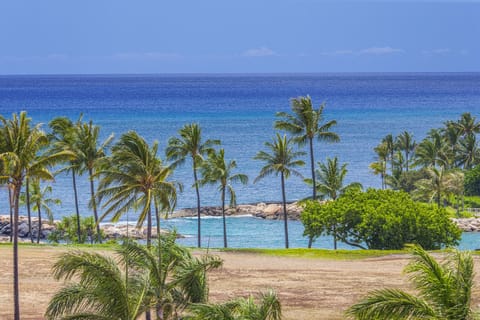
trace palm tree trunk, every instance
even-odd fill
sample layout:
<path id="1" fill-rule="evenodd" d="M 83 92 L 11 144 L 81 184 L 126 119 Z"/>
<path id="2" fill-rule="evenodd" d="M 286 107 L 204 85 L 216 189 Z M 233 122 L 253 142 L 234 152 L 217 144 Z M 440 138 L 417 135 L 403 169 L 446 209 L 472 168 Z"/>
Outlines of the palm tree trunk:
<path id="1" fill-rule="evenodd" d="M 27 176 L 26 181 L 26 200 L 27 214 L 28 222 L 29 236 L 32 243 L 34 242 L 33 237 L 32 230 L 31 211 L 30 200 L 29 183 L 29 179 Z"/>
<path id="2" fill-rule="evenodd" d="M 37 244 L 39 243 L 41 235 L 42 227 L 42 223 L 41 208 L 41 204 L 39 203 L 37 203 L 38 221 L 38 229 L 37 240 Z"/>
<path id="3" fill-rule="evenodd" d="M 76 180 L 75 173 L 74 169 L 72 169 L 72 178 L 74 193 L 74 197 L 76 213 L 77 223 L 77 230 L 78 242 L 80 243 L 82 242 L 80 220 L 79 208 L 78 201 L 78 197 L 76 184 Z"/>
<path id="4" fill-rule="evenodd" d="M 224 244 L 224 248 L 227 248 L 227 233 L 226 226 L 225 207 L 225 186 L 222 187 L 222 192 L 221 196 L 222 200 L 222 208 L 223 226 L 223 232 Z"/>
<path id="5" fill-rule="evenodd" d="M 93 177 L 93 172 L 92 168 L 89 168 L 89 177 L 90 183 L 91 199 L 92 207 L 94 215 L 95 223 L 96 223 L 97 241 L 98 243 L 102 243 L 101 231 L 100 228 L 98 219 L 98 215 L 96 202 L 95 197 Z"/>
<path id="6" fill-rule="evenodd" d="M 10 242 L 14 241 L 13 240 L 13 211 L 14 207 L 13 202 L 13 194 L 11 189 L 9 185 L 8 187 L 9 204 L 10 222 Z"/>
<path id="7" fill-rule="evenodd" d="M 193 170 L 195 187 L 197 199 L 197 214 L 198 234 L 198 248 L 202 247 L 201 246 L 201 217 L 200 196 L 198 182 L 197 173 L 196 162 L 194 158 L 193 161 Z"/>
<path id="8" fill-rule="evenodd" d="M 289 248 L 288 229 L 288 220 L 286 206 L 285 184 L 285 182 L 284 174 L 282 171 L 281 173 L 281 178 L 282 196 L 283 202 L 284 220 L 285 240 L 285 248 Z"/>
<path id="9" fill-rule="evenodd" d="M 151 246 L 151 241 L 152 223 L 152 213 L 151 206 L 149 203 L 149 210 L 147 216 L 147 247 L 150 248 Z M 145 311 L 145 319 L 147 320 L 151 320 L 151 313 L 149 309 Z"/>
<path id="10" fill-rule="evenodd" d="M 316 198 L 316 180 L 314 166 L 314 162 L 313 143 L 313 138 L 309 138 L 310 156 L 311 170 L 313 189 L 313 193 L 312 200 L 315 200 Z"/>
<path id="11" fill-rule="evenodd" d="M 14 205 L 13 226 L 12 230 L 13 236 L 13 271 L 14 285 L 13 289 L 14 297 L 14 320 L 20 320 L 19 295 L 19 274 L 18 239 L 18 229 L 19 207 L 19 202 L 21 186 L 21 182 L 14 185 Z"/>
<path id="12" fill-rule="evenodd" d="M 151 247 L 152 226 L 152 213 L 151 206 L 150 204 L 149 209 L 147 216 L 147 240 L 146 238 L 147 243 L 147 247 Z"/>

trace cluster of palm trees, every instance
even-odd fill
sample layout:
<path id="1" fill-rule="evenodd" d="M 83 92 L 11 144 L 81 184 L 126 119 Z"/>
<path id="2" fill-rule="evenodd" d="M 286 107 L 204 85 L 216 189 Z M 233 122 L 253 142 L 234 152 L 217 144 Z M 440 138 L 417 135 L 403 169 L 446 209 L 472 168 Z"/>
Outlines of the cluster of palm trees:
<path id="1" fill-rule="evenodd" d="M 377 161 L 371 163 L 370 167 L 376 175 L 380 175 L 382 183 L 382 188 L 390 187 L 394 189 L 403 189 L 421 200 L 435 201 L 439 206 L 443 197 L 447 198 L 450 193 L 458 198 L 463 196 L 463 170 L 469 170 L 480 163 L 480 150 L 477 140 L 477 135 L 480 131 L 480 122 L 469 113 L 465 113 L 456 121 L 446 121 L 441 128 L 430 130 L 425 139 L 418 143 L 413 139 L 413 135 L 407 131 L 403 132 L 395 138 L 390 134 L 383 138 L 381 143 L 374 149 L 377 156 Z"/>

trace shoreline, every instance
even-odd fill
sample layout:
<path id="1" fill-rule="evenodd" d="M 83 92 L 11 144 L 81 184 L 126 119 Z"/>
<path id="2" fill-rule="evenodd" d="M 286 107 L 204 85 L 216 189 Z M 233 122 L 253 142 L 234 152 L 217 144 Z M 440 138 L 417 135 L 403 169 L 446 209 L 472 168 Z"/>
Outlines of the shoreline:
<path id="1" fill-rule="evenodd" d="M 262 202 L 251 204 L 242 204 L 235 207 L 226 209 L 226 217 L 251 217 L 270 220 L 283 220 L 283 211 L 282 204 L 273 202 L 269 203 Z M 147 232 L 146 227 L 137 228 L 135 223 L 127 223 L 123 221 L 115 223 L 107 222 L 99 224 L 105 235 L 105 240 L 117 240 L 128 236 L 133 239 L 140 240 L 146 239 Z M 480 218 L 450 218 L 463 232 L 480 232 Z M 9 241 L 11 229 L 10 224 L 10 216 L 2 214 L 0 217 L 0 242 L 4 242 Z M 30 236 L 28 226 L 28 220 L 26 216 L 20 216 L 18 231 L 20 241 L 30 241 Z M 183 208 L 175 211 L 169 215 L 169 219 L 192 217 L 197 217 L 197 208 Z M 222 217 L 222 210 L 220 206 L 203 206 L 200 211 L 201 217 Z M 287 212 L 289 220 L 299 220 L 302 209 L 297 202 L 292 202 L 287 204 Z M 48 235 L 54 231 L 59 220 L 55 220 L 52 225 L 47 220 L 43 220 L 40 241 L 47 241 Z M 38 230 L 38 217 L 32 217 L 32 229 L 33 239 L 37 240 Z M 152 238 L 157 238 L 156 228 L 152 228 Z M 168 233 L 168 230 L 162 229 L 161 233 Z"/>

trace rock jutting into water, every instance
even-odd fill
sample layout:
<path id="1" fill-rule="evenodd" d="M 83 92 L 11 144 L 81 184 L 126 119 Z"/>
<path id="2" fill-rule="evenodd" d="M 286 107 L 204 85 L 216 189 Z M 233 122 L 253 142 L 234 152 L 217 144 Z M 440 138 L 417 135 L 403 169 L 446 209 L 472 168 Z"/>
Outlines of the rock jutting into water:
<path id="1" fill-rule="evenodd" d="M 249 215 L 260 218 L 274 220 L 283 220 L 283 208 L 282 204 L 276 203 L 259 203 L 255 204 L 248 204 L 238 205 L 234 208 L 226 208 L 226 216 L 232 216 Z M 287 211 L 288 219 L 295 220 L 299 220 L 302 209 L 296 202 L 287 204 Z M 207 207 L 201 207 L 200 212 L 202 216 L 222 216 L 222 208 L 219 206 L 209 206 Z M 186 209 L 181 209 L 174 212 L 171 216 L 176 218 L 179 217 L 193 217 L 197 215 L 197 208 L 188 208 Z"/>

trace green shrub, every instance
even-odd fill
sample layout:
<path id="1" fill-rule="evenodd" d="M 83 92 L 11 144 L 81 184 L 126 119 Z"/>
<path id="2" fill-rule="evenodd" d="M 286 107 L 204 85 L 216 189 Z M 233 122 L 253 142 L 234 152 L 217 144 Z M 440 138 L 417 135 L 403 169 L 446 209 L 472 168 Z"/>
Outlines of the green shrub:
<path id="1" fill-rule="evenodd" d="M 80 217 L 80 232 L 81 236 L 78 240 L 77 223 L 77 218 L 75 214 L 71 216 L 63 217 L 61 221 L 57 223 L 56 228 L 53 232 L 49 234 L 48 238 L 49 242 L 58 243 L 63 241 L 67 243 L 84 243 L 88 240 L 91 244 L 92 243 L 97 241 L 96 231 L 96 227 L 95 222 L 93 217 Z M 100 238 L 104 238 L 103 231 Z"/>
<path id="2" fill-rule="evenodd" d="M 480 165 L 478 165 L 472 169 L 465 172 L 465 182 L 464 180 L 465 195 L 470 196 L 480 196 Z"/>
<path id="3" fill-rule="evenodd" d="M 377 249 L 401 249 L 407 244 L 417 244 L 428 250 L 454 245 L 458 243 L 461 233 L 457 226 L 450 220 L 448 214 L 444 208 L 440 208 L 435 205 L 426 204 L 413 201 L 407 193 L 401 191 L 369 189 L 365 192 L 349 192 L 335 201 L 329 202 L 323 205 L 317 202 L 309 201 L 300 217 L 305 227 L 304 235 L 314 239 L 322 235 L 334 235 L 341 242 L 362 248 Z"/>

